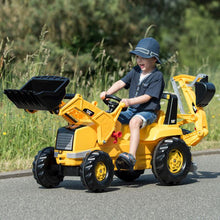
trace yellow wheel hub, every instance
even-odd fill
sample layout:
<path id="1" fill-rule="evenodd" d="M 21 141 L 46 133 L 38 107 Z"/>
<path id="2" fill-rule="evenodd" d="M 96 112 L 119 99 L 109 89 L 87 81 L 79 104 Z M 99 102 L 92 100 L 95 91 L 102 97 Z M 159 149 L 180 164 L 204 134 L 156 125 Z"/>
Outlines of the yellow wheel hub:
<path id="1" fill-rule="evenodd" d="M 169 154 L 167 163 L 168 165 L 169 171 L 172 173 L 178 173 L 181 169 L 183 165 L 183 157 L 182 153 L 178 150 L 176 149 L 172 149 L 174 150 L 171 150 Z"/>
<path id="2" fill-rule="evenodd" d="M 105 164 L 102 162 L 98 162 L 95 168 L 95 175 L 97 180 L 99 181 L 103 181 L 105 179 L 107 172 L 107 170 Z"/>

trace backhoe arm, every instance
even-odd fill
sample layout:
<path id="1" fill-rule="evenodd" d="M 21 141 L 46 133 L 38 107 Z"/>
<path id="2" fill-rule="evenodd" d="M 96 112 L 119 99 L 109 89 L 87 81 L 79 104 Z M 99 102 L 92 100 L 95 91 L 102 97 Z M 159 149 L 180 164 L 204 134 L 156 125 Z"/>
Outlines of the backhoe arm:
<path id="1" fill-rule="evenodd" d="M 183 134 L 182 138 L 186 143 L 187 145 L 191 146 L 195 146 L 204 137 L 208 134 L 208 127 L 206 118 L 206 114 L 203 107 L 207 105 L 212 98 L 215 92 L 215 88 L 213 84 L 208 82 L 207 76 L 203 74 L 199 74 L 197 77 L 186 75 L 181 75 L 173 77 L 172 82 L 173 86 L 175 87 L 174 81 L 179 83 L 180 88 L 181 88 L 188 107 L 189 114 L 185 114 L 179 94 L 177 94 L 178 102 L 180 106 L 180 110 L 182 110 L 181 114 L 178 114 L 177 117 L 183 120 L 178 122 L 179 126 L 189 123 L 194 123 L 195 127 L 194 131 L 189 133 Z M 174 92 L 178 92 L 176 88 L 174 88 Z M 195 91 L 193 90 L 195 86 Z"/>

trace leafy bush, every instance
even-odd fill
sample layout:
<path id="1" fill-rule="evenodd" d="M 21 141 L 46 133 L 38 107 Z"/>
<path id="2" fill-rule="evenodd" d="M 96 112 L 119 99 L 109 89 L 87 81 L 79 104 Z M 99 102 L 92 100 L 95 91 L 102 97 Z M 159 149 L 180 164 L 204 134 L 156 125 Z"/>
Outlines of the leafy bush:
<path id="1" fill-rule="evenodd" d="M 213 67 L 213 70 L 219 66 L 220 55 L 218 51 L 220 50 L 220 34 L 219 32 L 220 28 L 220 24 L 216 20 L 212 19 L 208 11 L 202 6 L 198 8 L 190 8 L 185 11 L 186 14 L 184 24 L 184 30 L 180 37 L 179 45 L 178 45 L 180 53 L 180 58 L 182 63 L 188 67 L 193 68 L 193 70 L 197 69 L 200 65 L 209 65 Z"/>

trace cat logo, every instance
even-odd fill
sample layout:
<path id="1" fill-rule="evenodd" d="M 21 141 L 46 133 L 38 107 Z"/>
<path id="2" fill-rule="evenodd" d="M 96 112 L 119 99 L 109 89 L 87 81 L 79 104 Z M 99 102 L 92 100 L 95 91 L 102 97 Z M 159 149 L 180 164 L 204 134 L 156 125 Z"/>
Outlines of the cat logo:
<path id="1" fill-rule="evenodd" d="M 82 110 L 84 111 L 84 112 L 90 116 L 93 116 L 94 114 L 94 112 L 89 109 L 86 108 Z"/>

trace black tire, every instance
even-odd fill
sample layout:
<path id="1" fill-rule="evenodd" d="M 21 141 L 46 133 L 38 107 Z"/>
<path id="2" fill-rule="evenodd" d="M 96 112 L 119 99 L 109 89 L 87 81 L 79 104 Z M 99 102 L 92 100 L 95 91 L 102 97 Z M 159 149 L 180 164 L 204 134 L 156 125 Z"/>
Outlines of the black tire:
<path id="1" fill-rule="evenodd" d="M 36 179 L 37 183 L 47 188 L 49 188 L 56 187 L 62 180 L 63 182 L 63 175 L 60 175 L 59 172 L 58 166 L 54 157 L 54 148 L 52 147 L 48 147 L 38 152 L 38 153 L 35 157 L 34 161 L 33 162 L 33 167 L 32 171 L 35 179 Z"/>
<path id="2" fill-rule="evenodd" d="M 116 173 L 115 174 L 118 178 L 127 182 L 130 182 L 140 177 L 140 175 L 144 173 L 144 170 L 131 170 L 133 171 L 127 170 L 129 171 L 125 170 L 118 170 L 114 172 Z"/>
<path id="3" fill-rule="evenodd" d="M 101 151 L 95 150 L 97 151 L 93 151 L 86 156 L 83 161 L 80 167 L 80 172 L 81 180 L 84 186 L 89 190 L 95 192 L 100 192 L 110 185 L 113 179 L 114 171 L 114 166 L 112 162 L 112 160 L 108 154 L 102 151 Z"/>
<path id="4" fill-rule="evenodd" d="M 185 143 L 184 141 L 178 138 L 174 137 L 169 139 L 163 140 L 159 143 L 155 149 L 153 154 L 152 165 L 152 171 L 155 176 L 162 184 L 169 185 L 174 185 L 180 183 L 182 179 L 184 179 L 187 175 L 190 169 L 191 163 L 191 153 L 189 148 Z"/>

